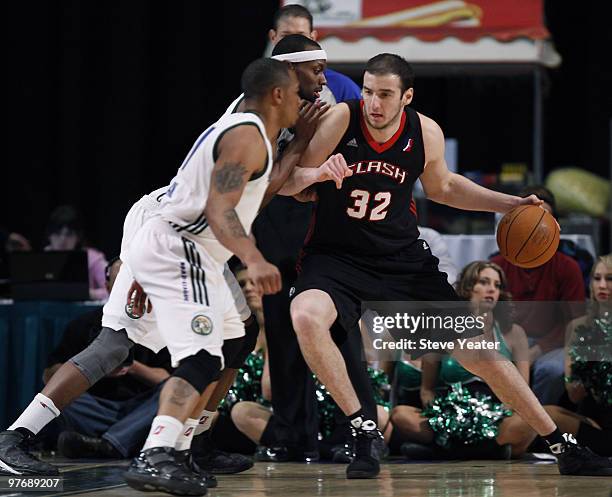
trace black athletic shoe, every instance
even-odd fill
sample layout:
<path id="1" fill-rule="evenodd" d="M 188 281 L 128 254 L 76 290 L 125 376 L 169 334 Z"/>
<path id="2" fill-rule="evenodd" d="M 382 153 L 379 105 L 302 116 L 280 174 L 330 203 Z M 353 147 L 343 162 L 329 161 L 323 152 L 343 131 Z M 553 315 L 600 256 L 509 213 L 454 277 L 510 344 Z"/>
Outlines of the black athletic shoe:
<path id="1" fill-rule="evenodd" d="M 265 446 L 261 445 L 256 447 L 256 451 L 254 457 L 255 461 L 262 462 L 293 462 L 310 463 L 319 461 L 320 455 L 318 451 L 306 451 L 295 448 L 290 448 L 284 445 L 274 446 Z"/>
<path id="2" fill-rule="evenodd" d="M 388 447 L 382 435 L 381 437 L 374 440 L 373 447 L 376 453 L 376 456 L 379 461 L 384 459 L 388 457 L 390 452 Z"/>
<path id="3" fill-rule="evenodd" d="M 285 446 L 273 446 L 275 447 L 268 446 L 258 445 L 255 452 L 254 459 L 259 462 L 289 462 L 290 460 L 289 449 Z"/>
<path id="4" fill-rule="evenodd" d="M 194 453 L 193 457 L 198 466 L 202 469 L 213 474 L 236 474 L 247 470 L 253 467 L 254 463 L 251 458 L 241 454 L 225 452 L 214 448 L 204 453 Z"/>
<path id="5" fill-rule="evenodd" d="M 183 464 L 176 462 L 174 449 L 169 447 L 155 447 L 143 451 L 133 460 L 124 476 L 129 486 L 139 491 L 161 491 L 176 495 L 185 495 L 202 496 L 207 493 L 207 487 L 205 481 L 200 476 L 195 474 Z"/>
<path id="6" fill-rule="evenodd" d="M 563 435 L 565 442 L 552 445 L 550 447 L 551 452 L 557 457 L 559 472 L 563 475 L 588 476 L 612 476 L 612 461 L 610 458 L 597 455 L 588 448 L 579 445 L 573 435 L 565 433 Z"/>
<path id="7" fill-rule="evenodd" d="M 342 464 L 348 464 L 352 462 L 355 458 L 354 445 L 353 441 L 349 442 L 348 441 L 343 444 L 334 445 L 331 449 L 331 458 L 332 462 Z"/>
<path id="8" fill-rule="evenodd" d="M 12 430 L 0 432 L 0 475 L 44 475 L 55 476 L 59 475 L 58 469 L 52 465 L 40 460 L 28 452 L 25 445 L 26 437 L 20 432 Z"/>
<path id="9" fill-rule="evenodd" d="M 376 445 L 378 440 L 383 438 L 381 433 L 378 429 L 366 430 L 358 429 L 355 435 L 355 459 L 347 466 L 346 474 L 348 479 L 367 479 L 377 477 L 380 471 L 379 457 L 379 453 Z"/>
<path id="10" fill-rule="evenodd" d="M 57 444 L 58 452 L 63 456 L 69 458 L 99 458 L 122 459 L 123 455 L 108 441 L 102 438 L 91 437 L 83 435 L 79 433 L 70 431 L 65 431 L 59 434 Z"/>
<path id="11" fill-rule="evenodd" d="M 175 458 L 177 463 L 186 465 L 187 468 L 195 474 L 199 476 L 204 479 L 208 488 L 214 488 L 218 486 L 218 482 L 215 476 L 205 471 L 197 465 L 198 464 L 194 461 L 191 449 L 180 451 L 175 451 Z"/>

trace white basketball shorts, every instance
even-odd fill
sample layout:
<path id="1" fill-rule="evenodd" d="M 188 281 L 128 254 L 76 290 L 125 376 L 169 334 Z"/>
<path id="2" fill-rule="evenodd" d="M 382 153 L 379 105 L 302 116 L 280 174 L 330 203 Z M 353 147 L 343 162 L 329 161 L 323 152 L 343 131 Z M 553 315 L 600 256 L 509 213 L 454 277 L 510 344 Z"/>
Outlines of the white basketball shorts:
<path id="1" fill-rule="evenodd" d="M 153 306 L 153 316 L 159 341 L 146 339 L 135 333 L 131 336 L 128 328 L 128 336 L 138 343 L 162 343 L 169 348 L 173 364 L 203 349 L 222 359 L 222 345 L 224 339 L 238 338 L 244 335 L 244 326 L 229 287 L 223 274 L 224 267 L 207 254 L 199 244 L 179 234 L 166 222 L 159 217 L 152 217 L 135 235 L 123 256 L 125 266 L 146 292 Z M 127 301 L 127 290 L 124 297 Z"/>
<path id="2" fill-rule="evenodd" d="M 129 267 L 124 263 L 121 267 L 103 311 L 102 325 L 115 330 L 126 329 L 129 338 L 136 342 L 156 352 L 166 345 L 157 328 L 155 314 L 155 309 L 138 319 L 131 318 L 126 312 L 126 307 L 129 289 L 134 279 Z M 136 233 L 150 219 L 156 216 L 159 206 L 156 200 L 146 195 L 132 206 L 125 219 L 121 247 L 121 259 L 123 260 Z M 223 274 L 232 294 L 241 321 L 246 321 L 251 314 L 240 286 L 226 264 Z M 232 326 L 224 327 L 224 339 L 237 338 L 245 333 Z"/>

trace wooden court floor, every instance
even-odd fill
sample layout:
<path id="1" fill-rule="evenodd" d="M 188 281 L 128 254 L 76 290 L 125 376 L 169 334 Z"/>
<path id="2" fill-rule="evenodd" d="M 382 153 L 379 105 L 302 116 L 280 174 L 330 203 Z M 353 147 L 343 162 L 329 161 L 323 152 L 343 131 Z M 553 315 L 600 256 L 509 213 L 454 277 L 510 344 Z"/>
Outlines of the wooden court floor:
<path id="1" fill-rule="evenodd" d="M 402 461 L 392 461 L 382 465 L 380 477 L 374 480 L 345 480 L 345 466 L 336 464 L 256 463 L 254 468 L 242 474 L 218 477 L 219 485 L 216 489 L 210 489 L 208 495 L 215 497 L 243 496 L 248 497 L 392 497 L 612 497 L 612 478 L 564 477 L 559 475 L 555 464 L 526 461 L 470 461 L 430 463 L 406 463 Z M 128 463 L 123 461 L 107 462 L 102 463 L 62 464 L 62 473 L 64 477 L 64 492 L 57 493 L 0 494 L 4 496 L 82 495 L 107 497 L 160 496 L 168 494 L 135 491 L 124 485 L 121 474 Z"/>

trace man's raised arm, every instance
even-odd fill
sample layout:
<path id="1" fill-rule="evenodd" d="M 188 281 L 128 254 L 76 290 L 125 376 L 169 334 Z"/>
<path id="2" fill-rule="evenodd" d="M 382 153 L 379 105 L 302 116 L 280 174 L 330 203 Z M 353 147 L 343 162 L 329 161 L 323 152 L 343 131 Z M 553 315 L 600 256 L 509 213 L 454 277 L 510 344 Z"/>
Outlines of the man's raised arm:
<path id="1" fill-rule="evenodd" d="M 430 118 L 419 114 L 421 121 L 426 160 L 424 172 L 420 176 L 424 191 L 430 200 L 463 210 L 482 211 L 505 213 L 520 205 L 539 205 L 543 203 L 534 195 L 522 198 L 493 191 L 476 184 L 463 176 L 449 171 L 444 158 L 444 135 L 438 124 Z"/>

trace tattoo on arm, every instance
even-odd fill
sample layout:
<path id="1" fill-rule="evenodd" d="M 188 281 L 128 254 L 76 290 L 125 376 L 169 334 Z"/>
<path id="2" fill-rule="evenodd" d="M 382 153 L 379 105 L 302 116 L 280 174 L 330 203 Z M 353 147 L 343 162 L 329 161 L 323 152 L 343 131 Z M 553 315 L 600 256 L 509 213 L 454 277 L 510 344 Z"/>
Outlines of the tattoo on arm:
<path id="1" fill-rule="evenodd" d="M 232 236 L 236 238 L 247 238 L 247 235 L 242 224 L 237 215 L 236 211 L 232 208 L 225 211 L 224 213 L 224 217 L 226 224 L 226 226 Z"/>
<path id="2" fill-rule="evenodd" d="M 233 163 L 225 163 L 219 168 L 215 172 L 213 179 L 214 184 L 217 190 L 221 193 L 229 193 L 238 190 L 242 185 L 244 176 L 247 171 L 245 167 L 239 163 Z"/>

